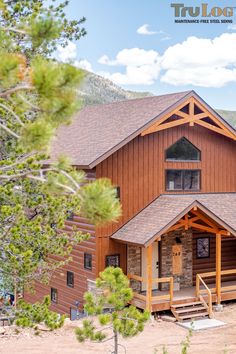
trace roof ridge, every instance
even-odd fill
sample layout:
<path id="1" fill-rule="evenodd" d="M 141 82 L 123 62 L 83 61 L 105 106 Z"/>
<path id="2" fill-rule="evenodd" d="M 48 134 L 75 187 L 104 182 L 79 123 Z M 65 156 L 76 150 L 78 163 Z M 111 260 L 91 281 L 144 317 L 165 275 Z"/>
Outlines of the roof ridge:
<path id="1" fill-rule="evenodd" d="M 101 106 L 106 106 L 119 104 L 125 102 L 131 102 L 145 100 L 157 98 L 170 96 L 178 94 L 184 94 L 186 95 L 192 92 L 195 93 L 195 91 L 193 90 L 187 90 L 185 91 L 180 91 L 176 92 L 150 96 L 135 98 L 119 100 L 119 101 L 112 102 L 88 105 L 84 107 L 80 110 L 80 112 L 85 109 L 87 108 L 87 109 L 96 107 Z"/>

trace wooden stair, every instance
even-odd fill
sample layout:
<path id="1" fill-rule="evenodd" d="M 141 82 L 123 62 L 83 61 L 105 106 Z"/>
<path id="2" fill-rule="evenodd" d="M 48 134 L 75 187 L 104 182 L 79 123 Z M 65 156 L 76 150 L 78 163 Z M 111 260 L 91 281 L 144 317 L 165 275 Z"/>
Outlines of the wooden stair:
<path id="1" fill-rule="evenodd" d="M 200 319 L 204 318 L 209 316 L 208 309 L 204 303 L 200 301 L 195 301 L 197 302 L 192 302 L 179 304 L 173 305 L 171 306 L 171 310 L 176 319 L 181 322 L 185 320 Z"/>

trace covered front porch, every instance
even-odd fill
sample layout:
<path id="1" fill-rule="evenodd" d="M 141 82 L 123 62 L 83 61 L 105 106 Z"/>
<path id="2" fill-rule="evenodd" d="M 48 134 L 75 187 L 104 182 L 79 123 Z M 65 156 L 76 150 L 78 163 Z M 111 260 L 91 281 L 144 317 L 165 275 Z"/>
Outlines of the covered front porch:
<path id="1" fill-rule="evenodd" d="M 216 194 L 202 195 L 163 195 L 158 198 L 112 236 L 114 240 L 127 243 L 127 274 L 130 280 L 130 285 L 134 291 L 133 304 L 140 308 L 147 309 L 152 312 L 170 309 L 179 304 L 200 302 L 211 318 L 212 314 L 212 304 L 220 305 L 222 301 L 236 299 L 236 222 L 231 209 L 236 210 L 236 194 Z"/>

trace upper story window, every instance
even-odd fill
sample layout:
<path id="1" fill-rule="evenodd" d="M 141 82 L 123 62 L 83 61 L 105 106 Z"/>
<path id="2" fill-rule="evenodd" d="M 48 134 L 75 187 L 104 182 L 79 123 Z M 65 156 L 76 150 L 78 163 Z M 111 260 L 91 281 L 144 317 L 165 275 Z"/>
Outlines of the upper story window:
<path id="1" fill-rule="evenodd" d="M 56 303 L 58 302 L 58 292 L 56 288 L 51 288 L 51 302 Z"/>
<path id="2" fill-rule="evenodd" d="M 191 142 L 184 137 L 180 139 L 171 146 L 166 150 L 166 160 L 171 161 L 200 161 L 201 155 L 200 150 L 195 147 Z"/>
<path id="3" fill-rule="evenodd" d="M 86 253 L 84 253 L 84 268 L 90 270 L 92 270 L 92 254 Z"/>
<path id="4" fill-rule="evenodd" d="M 200 170 L 167 170 L 166 173 L 166 190 L 169 191 L 199 191 L 200 189 Z"/>
<path id="5" fill-rule="evenodd" d="M 72 287 L 73 289 L 74 285 L 74 273 L 69 271 L 67 271 L 67 285 L 68 287 Z"/>
<path id="6" fill-rule="evenodd" d="M 120 187 L 118 186 L 116 186 L 116 198 L 120 200 Z"/>
<path id="7" fill-rule="evenodd" d="M 74 214 L 72 210 L 67 210 L 66 212 L 67 216 L 67 220 L 68 220 L 72 221 L 74 216 Z"/>

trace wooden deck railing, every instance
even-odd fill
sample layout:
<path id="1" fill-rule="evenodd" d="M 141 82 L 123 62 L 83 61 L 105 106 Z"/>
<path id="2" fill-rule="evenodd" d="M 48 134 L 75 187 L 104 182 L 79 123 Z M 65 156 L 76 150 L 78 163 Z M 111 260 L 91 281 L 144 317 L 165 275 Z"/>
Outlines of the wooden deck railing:
<path id="1" fill-rule="evenodd" d="M 164 278 L 156 278 L 152 279 L 152 282 L 155 283 L 159 284 L 160 283 L 169 283 L 169 294 L 163 295 L 158 295 L 152 296 L 152 301 L 169 300 L 171 306 L 173 299 L 173 277 L 166 277 Z"/>
<path id="2" fill-rule="evenodd" d="M 133 280 L 137 281 L 141 283 L 144 281 L 143 278 L 143 277 L 135 275 L 129 274 L 127 274 L 127 276 L 129 280 Z M 146 295 L 138 293 L 138 292 L 133 291 L 134 298 L 136 298 L 140 300 L 144 300 L 142 301 L 146 302 Z"/>
<path id="3" fill-rule="evenodd" d="M 202 279 L 207 278 L 212 278 L 216 277 L 216 272 L 208 272 L 204 273 L 198 274 Z M 225 286 L 221 286 L 221 293 L 229 291 L 235 291 L 236 289 L 236 283 L 235 285 Z M 227 275 L 233 275 L 233 273 L 236 277 L 236 269 L 231 269 L 229 270 L 225 270 L 221 271 L 221 277 Z M 216 292 L 216 288 L 214 286 L 213 288 L 209 288 L 212 294 Z M 200 289 L 200 294 L 206 294 L 206 290 L 204 289 Z M 196 280 L 197 282 L 197 277 Z"/>
<path id="4" fill-rule="evenodd" d="M 199 298 L 201 302 L 203 302 L 208 312 L 210 318 L 211 318 L 213 313 L 212 308 L 212 295 L 211 291 L 206 284 L 202 278 L 200 274 L 197 274 L 196 279 L 196 294 L 197 298 Z M 207 304 L 201 293 L 200 286 L 201 284 L 203 285 L 208 296 Z"/>
<path id="5" fill-rule="evenodd" d="M 152 303 L 158 301 L 165 300 L 169 301 L 171 306 L 173 299 L 173 277 L 166 277 L 164 278 L 153 278 L 152 280 L 152 284 L 155 283 L 159 284 L 160 283 L 169 283 L 169 293 L 164 295 L 157 295 L 151 296 L 151 304 L 149 304 L 148 292 L 147 291 L 145 295 L 134 291 L 134 298 L 144 301 L 148 309 Z M 139 276 L 131 274 L 126 275 L 130 279 L 128 280 L 133 280 L 137 281 L 141 283 L 145 283 L 147 282 L 146 278 Z"/>

